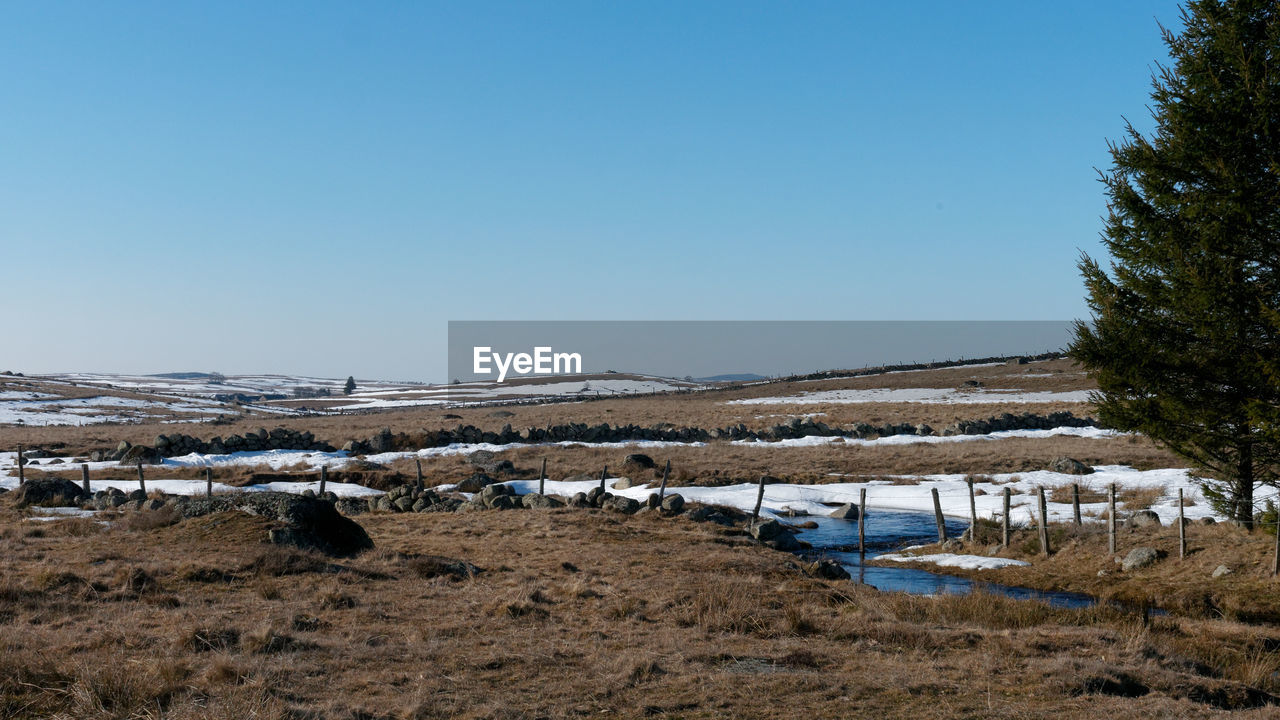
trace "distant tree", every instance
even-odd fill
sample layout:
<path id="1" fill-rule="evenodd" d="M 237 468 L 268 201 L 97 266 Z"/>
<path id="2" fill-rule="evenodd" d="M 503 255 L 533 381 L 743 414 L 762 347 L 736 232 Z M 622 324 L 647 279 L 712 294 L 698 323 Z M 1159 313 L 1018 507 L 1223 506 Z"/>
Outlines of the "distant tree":
<path id="1" fill-rule="evenodd" d="M 345 384 L 343 393 L 346 395 L 350 395 L 354 392 L 356 388 L 356 384 L 353 376 L 349 376 Z"/>
<path id="2" fill-rule="evenodd" d="M 224 384 L 227 378 L 222 373 L 214 371 L 208 374 L 208 380 L 209 384 L 218 385 Z"/>
<path id="3" fill-rule="evenodd" d="M 1280 6 L 1265 0 L 1193 0 L 1182 13 L 1185 29 L 1179 34 L 1162 31 L 1174 65 L 1156 68 L 1151 98 L 1156 130 L 1149 139 L 1127 124 L 1125 141 L 1109 146 L 1113 165 L 1103 176 L 1110 211 L 1102 238 L 1112 258 L 1109 272 L 1085 254 L 1080 261 L 1093 323 L 1077 323 L 1071 353 L 1097 382 L 1099 419 L 1118 429 L 1142 432 L 1191 462 L 1212 505 L 1245 527 L 1253 527 L 1255 485 L 1276 482 L 1280 426 Z"/>

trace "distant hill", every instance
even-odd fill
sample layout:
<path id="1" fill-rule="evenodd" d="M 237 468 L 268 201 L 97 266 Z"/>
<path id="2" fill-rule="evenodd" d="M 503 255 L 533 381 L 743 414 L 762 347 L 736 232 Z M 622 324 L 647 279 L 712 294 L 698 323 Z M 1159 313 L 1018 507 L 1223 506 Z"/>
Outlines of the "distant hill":
<path id="1" fill-rule="evenodd" d="M 706 383 L 729 382 L 745 382 L 767 380 L 767 376 L 749 373 L 739 373 L 737 374 L 722 374 L 713 376 L 694 378 L 696 382 Z"/>
<path id="2" fill-rule="evenodd" d="M 160 373 L 147 376 L 167 379 L 188 380 L 206 379 L 212 377 L 212 373 L 200 372 L 175 372 L 173 373 Z"/>

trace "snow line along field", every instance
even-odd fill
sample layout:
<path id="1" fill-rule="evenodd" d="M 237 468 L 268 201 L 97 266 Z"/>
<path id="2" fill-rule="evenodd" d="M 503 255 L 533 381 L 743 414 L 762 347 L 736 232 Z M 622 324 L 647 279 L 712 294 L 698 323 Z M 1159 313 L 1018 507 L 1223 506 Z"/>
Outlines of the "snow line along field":
<path id="1" fill-rule="evenodd" d="M 1059 392 L 977 388 L 973 389 L 925 388 L 875 388 L 871 389 L 843 389 L 805 392 L 797 395 L 750 398 L 728 401 L 730 405 L 794 405 L 817 404 L 904 403 L 939 404 L 1053 403 L 1057 402 L 1080 403 L 1089 402 L 1091 391 L 1084 390 Z"/>
<path id="2" fill-rule="evenodd" d="M 978 570 L 993 569 L 1012 566 L 1030 566 L 1029 562 L 1008 558 L 944 553 L 916 555 L 888 553 L 876 556 L 875 560 L 885 560 L 899 562 L 916 562 L 931 563 L 939 566 Z"/>

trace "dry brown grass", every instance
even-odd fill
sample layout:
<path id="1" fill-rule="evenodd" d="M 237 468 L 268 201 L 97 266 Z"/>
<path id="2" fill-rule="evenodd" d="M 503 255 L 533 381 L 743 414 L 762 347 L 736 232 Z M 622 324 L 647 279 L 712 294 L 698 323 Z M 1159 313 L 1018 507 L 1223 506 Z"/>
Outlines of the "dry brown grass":
<path id="1" fill-rule="evenodd" d="M 850 583 L 814 580 L 799 573 L 791 556 L 744 543 L 739 531 L 674 519 L 626 517 L 576 510 L 361 516 L 378 549 L 344 562 L 260 545 L 263 521 L 242 515 L 211 516 L 144 530 L 113 528 L 100 535 L 23 537 L 21 516 L 0 504 L 0 522 L 7 548 L 0 561 L 0 717 L 357 718 L 656 716 L 805 718 L 846 716 L 853 710 L 889 717 L 985 717 L 995 710 L 1014 717 L 1200 716 L 1218 706 L 1247 707 L 1276 688 L 1269 648 L 1280 642 L 1277 631 L 1221 621 L 1166 618 L 1145 627 L 1133 614 L 1105 607 L 1071 612 L 989 596 L 926 598 L 884 594 Z M 1113 693 L 1120 686 L 1146 688 L 1139 698 Z M 1269 709 L 1242 710 L 1241 717 L 1266 717 Z M 453 560 L 469 561 L 475 568 L 459 573 Z M 276 593 L 259 593 L 260 582 L 275 583 Z"/>

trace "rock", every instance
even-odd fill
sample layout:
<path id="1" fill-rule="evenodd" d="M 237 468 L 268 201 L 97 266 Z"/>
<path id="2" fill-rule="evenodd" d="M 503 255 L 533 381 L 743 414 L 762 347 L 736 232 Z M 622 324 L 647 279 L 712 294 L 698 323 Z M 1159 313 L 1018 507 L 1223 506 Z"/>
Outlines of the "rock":
<path id="1" fill-rule="evenodd" d="M 641 508 L 640 503 L 636 500 L 628 497 L 620 496 L 610 496 L 607 500 L 602 503 L 601 507 L 607 510 L 618 512 L 630 515 L 635 513 Z"/>
<path id="2" fill-rule="evenodd" d="M 1216 524 L 1216 520 L 1212 517 L 1207 517 L 1207 516 L 1200 519 L 1200 525 L 1211 525 Z"/>
<path id="3" fill-rule="evenodd" d="M 124 466 L 135 466 L 140 463 L 146 465 L 160 464 L 163 459 L 161 455 L 156 449 L 146 446 L 139 445 L 130 447 L 124 454 L 119 457 L 119 465 Z"/>
<path id="4" fill-rule="evenodd" d="M 412 511 L 414 501 L 411 496 L 403 495 L 392 502 L 392 505 L 397 511 L 404 512 Z"/>
<path id="5" fill-rule="evenodd" d="M 915 434 L 919 436 L 930 436 L 936 434 L 933 428 L 927 424 L 921 423 L 915 427 Z"/>
<path id="6" fill-rule="evenodd" d="M 784 532 L 774 538 L 764 542 L 765 545 L 774 549 L 787 552 L 791 552 L 801 549 L 802 545 L 793 535 L 788 532 Z"/>
<path id="7" fill-rule="evenodd" d="M 601 497 L 609 493 L 603 492 L 598 486 L 590 489 L 586 494 L 586 500 L 589 505 L 599 507 Z"/>
<path id="8" fill-rule="evenodd" d="M 638 485 L 643 485 L 644 483 L 631 480 L 630 478 L 624 477 L 613 479 L 612 484 L 612 489 L 617 490 L 629 489 Z"/>
<path id="9" fill-rule="evenodd" d="M 1162 523 L 1158 514 L 1150 510 L 1140 510 L 1131 514 L 1126 521 L 1126 527 L 1138 529 L 1142 528 L 1157 527 L 1161 527 Z"/>
<path id="10" fill-rule="evenodd" d="M 484 473 L 477 473 L 457 484 L 457 490 L 461 492 L 475 493 L 479 492 L 485 487 L 494 484 L 496 480 Z"/>
<path id="11" fill-rule="evenodd" d="M 277 526 L 269 531 L 268 539 L 275 544 L 286 544 L 337 556 L 350 555 L 373 547 L 373 542 L 361 526 L 338 512 L 334 504 L 324 500 L 304 498 L 298 495 L 278 492 L 254 492 L 223 495 L 210 498 L 194 498 L 181 508 L 183 516 L 188 518 L 202 516 L 220 512 L 239 511 L 276 521 Z"/>
<path id="12" fill-rule="evenodd" d="M 513 490 L 509 486 L 502 484 L 490 484 L 481 489 L 476 498 L 477 501 L 487 506 L 492 507 L 492 503 L 496 498 L 501 497 L 509 496 L 513 494 Z"/>
<path id="13" fill-rule="evenodd" d="M 678 494 L 669 494 L 662 498 L 661 506 L 662 510 L 667 513 L 676 514 L 680 513 L 684 508 L 685 502 L 684 498 Z"/>
<path id="14" fill-rule="evenodd" d="M 569 501 L 569 505 L 576 508 L 581 508 L 590 507 L 591 504 L 587 497 L 586 493 L 578 492 L 573 495 Z"/>
<path id="15" fill-rule="evenodd" d="M 512 473 L 515 469 L 513 463 L 509 460 L 502 460 L 498 459 L 495 453 L 485 450 L 477 450 L 467 456 L 468 462 L 477 467 L 485 473 L 492 474 Z"/>
<path id="16" fill-rule="evenodd" d="M 369 509 L 367 500 L 363 498 L 351 497 L 340 497 L 334 504 L 336 510 L 342 514 L 347 516 L 363 514 Z"/>
<path id="17" fill-rule="evenodd" d="M 805 573 L 812 577 L 830 580 L 834 580 L 851 579 L 851 576 L 845 568 L 835 561 L 828 559 L 823 559 L 809 564 L 804 567 Z"/>
<path id="18" fill-rule="evenodd" d="M 68 480 L 59 478 L 33 478 L 28 480 L 15 491 L 17 507 L 37 506 L 48 507 L 58 506 L 65 507 L 74 507 L 79 506 L 85 497 L 81 486 Z"/>
<path id="19" fill-rule="evenodd" d="M 508 495 L 496 495 L 486 505 L 488 508 L 498 510 L 506 510 L 515 508 L 517 505 L 514 498 Z"/>
<path id="20" fill-rule="evenodd" d="M 535 509 L 541 509 L 561 507 L 565 504 L 556 498 L 536 493 L 530 493 L 522 496 L 522 506 L 526 508 Z"/>
<path id="21" fill-rule="evenodd" d="M 1122 569 L 1126 572 L 1144 568 L 1152 565 L 1159 561 L 1165 554 L 1151 547 L 1136 547 L 1127 554 L 1121 563 Z"/>
<path id="22" fill-rule="evenodd" d="M 657 493 L 652 493 L 645 499 L 645 506 L 650 509 L 657 509 L 661 507 L 661 499 Z"/>
<path id="23" fill-rule="evenodd" d="M 623 467 L 632 467 L 642 469 L 653 469 L 657 466 L 652 458 L 646 454 L 636 453 L 626 455 L 623 462 Z"/>
<path id="24" fill-rule="evenodd" d="M 1224 565 L 1219 565 L 1212 571 L 1211 577 L 1215 579 L 1231 574 L 1234 570 Z"/>
<path id="25" fill-rule="evenodd" d="M 847 503 L 838 507 L 829 513 L 830 517 L 842 519 L 858 519 L 858 507 L 852 503 Z"/>
<path id="26" fill-rule="evenodd" d="M 1075 459 L 1063 456 L 1059 456 L 1051 461 L 1048 469 L 1054 472 L 1076 475 L 1085 475 L 1094 473 L 1093 468 Z"/>
<path id="27" fill-rule="evenodd" d="M 768 541 L 774 539 L 786 531 L 777 520 L 770 519 L 753 523 L 748 527 L 751 536 L 761 541 Z"/>

